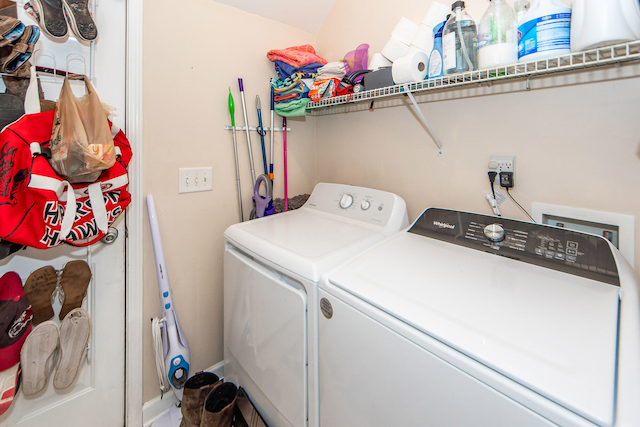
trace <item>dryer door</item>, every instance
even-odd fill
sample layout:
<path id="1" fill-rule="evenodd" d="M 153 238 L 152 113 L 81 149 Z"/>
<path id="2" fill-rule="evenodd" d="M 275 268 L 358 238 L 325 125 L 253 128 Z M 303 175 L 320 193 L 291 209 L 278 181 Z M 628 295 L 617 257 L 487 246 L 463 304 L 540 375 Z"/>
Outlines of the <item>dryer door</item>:
<path id="1" fill-rule="evenodd" d="M 268 425 L 284 425 L 282 417 L 293 427 L 307 426 L 307 326 L 306 321 L 307 297 L 302 285 L 271 270 L 232 248 L 225 250 L 224 269 L 224 309 L 225 379 L 245 388 L 249 396 Z"/>

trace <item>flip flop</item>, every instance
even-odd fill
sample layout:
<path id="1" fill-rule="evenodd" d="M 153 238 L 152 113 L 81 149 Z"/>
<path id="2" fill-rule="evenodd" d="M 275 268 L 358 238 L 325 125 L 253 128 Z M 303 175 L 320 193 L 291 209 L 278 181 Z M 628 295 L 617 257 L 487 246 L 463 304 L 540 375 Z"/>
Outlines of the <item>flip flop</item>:
<path id="1" fill-rule="evenodd" d="M 32 306 L 33 316 L 32 325 L 37 325 L 54 317 L 54 312 L 52 306 L 52 296 L 56 288 L 58 279 L 56 271 L 52 266 L 46 266 L 37 270 L 30 275 L 25 283 L 24 288 L 25 296 Z"/>
<path id="2" fill-rule="evenodd" d="M 88 287 L 91 281 L 92 274 L 89 266 L 85 261 L 80 260 L 67 263 L 62 271 L 60 278 L 60 286 L 62 290 L 61 295 L 64 295 L 63 304 L 59 316 L 60 320 L 64 320 L 68 313 L 77 308 L 80 308 Z"/>
<path id="3" fill-rule="evenodd" d="M 25 3 L 25 8 L 30 15 L 34 17 L 39 24 L 40 28 L 49 36 L 55 39 L 60 39 L 65 37 L 68 32 L 68 28 L 63 11 L 62 0 L 30 0 L 30 2 Z"/>
<path id="4" fill-rule="evenodd" d="M 32 25 L 25 28 L 23 33 L 19 40 L 14 43 L 12 52 L 9 55 L 5 62 L 3 63 L 1 71 L 10 74 L 15 72 L 24 64 L 29 60 L 33 52 L 35 43 L 39 40 L 40 32 L 39 27 Z"/>
<path id="5" fill-rule="evenodd" d="M 28 396 L 35 394 L 43 390 L 46 386 L 48 381 L 48 377 L 55 364 L 59 342 L 59 333 L 57 324 L 52 321 L 47 321 L 39 325 L 31 331 L 24 344 L 20 354 L 20 358 L 22 369 L 22 385 L 23 393 Z"/>
<path id="6" fill-rule="evenodd" d="M 7 16 L 0 16 L 0 48 L 14 42 L 19 39 L 22 35 L 24 31 L 25 27 L 23 23 L 15 18 Z"/>
<path id="7" fill-rule="evenodd" d="M 91 322 L 88 314 L 83 308 L 78 308 L 69 312 L 62 322 L 60 328 L 60 358 L 53 384 L 56 389 L 64 389 L 70 386 L 75 380 L 80 366 L 81 360 L 87 345 L 91 329 Z"/>
<path id="8" fill-rule="evenodd" d="M 96 26 L 88 7 L 89 0 L 62 0 L 64 13 L 68 23 L 73 33 L 78 39 L 86 42 L 90 42 L 96 39 L 98 34 Z"/>

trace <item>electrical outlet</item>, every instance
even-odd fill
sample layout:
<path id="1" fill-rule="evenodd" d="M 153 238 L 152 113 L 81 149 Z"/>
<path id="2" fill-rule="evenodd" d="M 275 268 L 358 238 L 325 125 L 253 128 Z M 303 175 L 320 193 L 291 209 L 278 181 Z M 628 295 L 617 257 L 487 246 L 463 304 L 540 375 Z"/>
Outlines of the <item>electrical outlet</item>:
<path id="1" fill-rule="evenodd" d="M 212 191 L 212 168 L 179 168 L 179 193 L 184 193 L 206 191 Z"/>
<path id="2" fill-rule="evenodd" d="M 498 172 L 510 172 L 515 173 L 515 156 L 511 155 L 492 155 L 490 159 L 489 165 L 489 169 Z"/>

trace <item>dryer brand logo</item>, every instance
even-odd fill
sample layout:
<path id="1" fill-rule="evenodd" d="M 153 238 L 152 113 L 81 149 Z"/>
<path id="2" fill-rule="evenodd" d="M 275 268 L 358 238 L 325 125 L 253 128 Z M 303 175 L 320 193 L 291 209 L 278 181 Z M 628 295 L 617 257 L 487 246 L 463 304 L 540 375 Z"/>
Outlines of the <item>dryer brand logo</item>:
<path id="1" fill-rule="evenodd" d="M 441 229 L 447 229 L 454 230 L 456 226 L 448 223 L 444 223 L 437 221 L 433 221 L 433 225 L 434 225 Z"/>

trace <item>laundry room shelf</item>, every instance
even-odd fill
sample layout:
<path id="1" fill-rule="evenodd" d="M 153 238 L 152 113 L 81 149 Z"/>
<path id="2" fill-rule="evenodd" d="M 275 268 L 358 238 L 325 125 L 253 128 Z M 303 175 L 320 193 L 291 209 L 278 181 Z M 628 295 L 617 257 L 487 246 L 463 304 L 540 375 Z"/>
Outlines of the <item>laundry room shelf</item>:
<path id="1" fill-rule="evenodd" d="M 416 82 L 391 86 L 362 92 L 322 99 L 317 102 L 312 102 L 307 105 L 307 109 L 314 110 L 341 105 L 369 101 L 410 93 L 416 93 L 455 88 L 494 82 L 527 78 L 527 89 L 529 89 L 529 81 L 531 77 L 582 70 L 598 67 L 617 65 L 625 62 L 640 61 L 640 40 L 617 45 L 599 48 L 582 52 L 578 52 L 546 59 L 521 63 L 495 68 L 480 70 Z"/>

